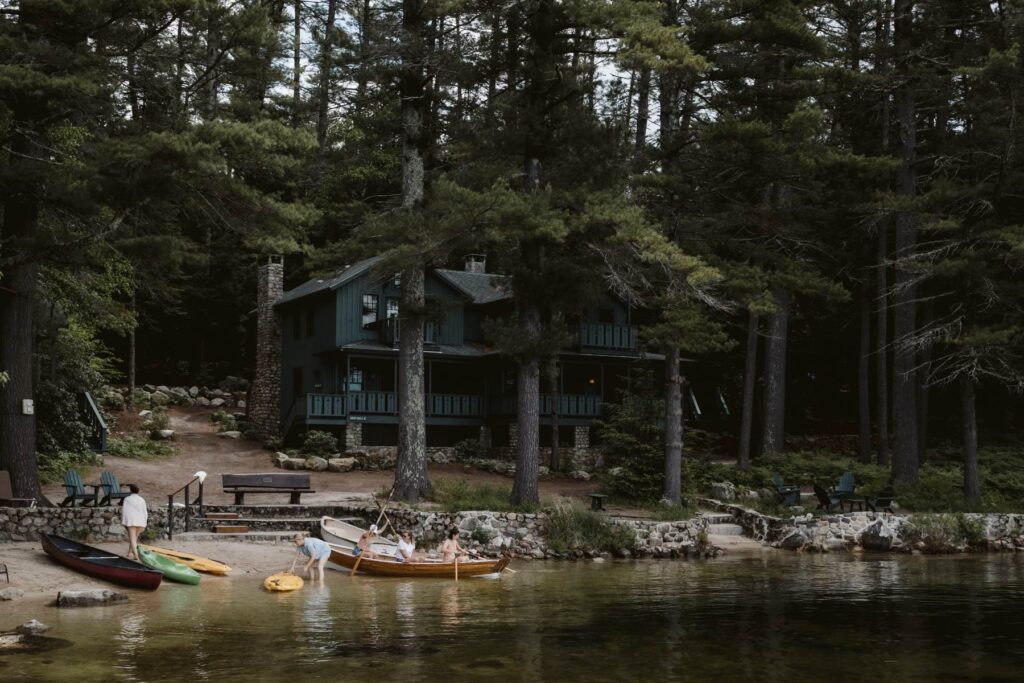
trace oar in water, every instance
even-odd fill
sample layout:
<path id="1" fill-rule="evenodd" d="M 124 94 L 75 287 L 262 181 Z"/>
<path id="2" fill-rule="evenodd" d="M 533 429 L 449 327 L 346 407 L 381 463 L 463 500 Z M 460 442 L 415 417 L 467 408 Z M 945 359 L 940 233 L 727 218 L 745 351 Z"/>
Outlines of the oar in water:
<path id="1" fill-rule="evenodd" d="M 455 555 L 454 564 L 454 580 L 458 582 L 458 554 Z"/>

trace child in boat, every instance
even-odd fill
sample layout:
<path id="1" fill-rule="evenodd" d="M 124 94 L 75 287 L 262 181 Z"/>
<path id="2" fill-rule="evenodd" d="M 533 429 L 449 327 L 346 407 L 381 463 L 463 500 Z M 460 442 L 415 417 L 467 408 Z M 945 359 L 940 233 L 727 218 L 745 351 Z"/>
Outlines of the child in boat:
<path id="1" fill-rule="evenodd" d="M 365 554 L 365 558 L 376 559 L 376 553 L 371 550 L 371 546 L 373 539 L 377 534 L 378 528 L 376 524 L 372 524 L 368 530 L 363 532 L 357 542 L 356 546 L 353 550 L 353 555 L 357 556 Z"/>
<path id="2" fill-rule="evenodd" d="M 442 563 L 450 563 L 455 561 L 456 556 L 466 556 L 468 553 L 459 545 L 458 541 L 460 532 L 457 528 L 452 528 L 449 533 L 447 538 L 441 546 L 442 558 Z"/>
<path id="3" fill-rule="evenodd" d="M 308 575 L 313 564 L 317 562 L 319 582 L 324 583 L 324 568 L 331 554 L 331 548 L 325 541 L 311 537 L 304 537 L 300 534 L 296 534 L 292 539 L 298 548 L 289 572 L 293 572 L 300 555 L 304 555 L 309 558 L 304 567 L 304 572 Z"/>
<path id="4" fill-rule="evenodd" d="M 400 562 L 413 561 L 416 547 L 411 532 L 406 531 L 401 534 L 398 543 L 398 552 L 395 558 Z"/>

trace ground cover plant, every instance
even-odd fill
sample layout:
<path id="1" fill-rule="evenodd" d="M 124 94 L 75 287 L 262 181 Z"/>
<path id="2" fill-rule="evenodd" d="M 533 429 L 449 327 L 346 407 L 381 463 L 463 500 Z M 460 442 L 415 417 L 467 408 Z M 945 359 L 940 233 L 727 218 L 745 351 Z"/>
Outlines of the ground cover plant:
<path id="1" fill-rule="evenodd" d="M 629 528 L 613 521 L 606 516 L 589 510 L 575 504 L 561 504 L 547 511 L 544 533 L 548 546 L 556 552 L 568 552 L 578 549 L 597 550 L 617 553 L 626 550 L 632 551 L 635 547 L 636 541 L 633 531 Z"/>
<path id="2" fill-rule="evenodd" d="M 458 512 L 470 510 L 533 512 L 538 510 L 538 505 L 514 505 L 510 503 L 511 487 L 498 484 L 482 483 L 472 483 L 465 479 L 455 479 L 439 478 L 434 481 L 430 500 L 448 512 Z"/>

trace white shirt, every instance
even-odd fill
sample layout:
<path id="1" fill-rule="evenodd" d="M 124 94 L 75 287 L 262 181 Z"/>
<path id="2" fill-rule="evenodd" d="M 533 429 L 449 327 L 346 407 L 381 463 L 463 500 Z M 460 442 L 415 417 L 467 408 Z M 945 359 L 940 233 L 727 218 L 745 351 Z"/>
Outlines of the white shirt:
<path id="1" fill-rule="evenodd" d="M 404 559 L 410 559 L 415 549 L 415 543 L 407 542 L 404 538 L 400 538 L 398 542 L 398 556 Z"/>
<path id="2" fill-rule="evenodd" d="M 145 500 L 139 494 L 131 494 L 124 499 L 122 507 L 122 525 L 126 527 L 132 526 L 139 527 L 143 527 L 147 526 L 148 516 L 148 511 Z"/>

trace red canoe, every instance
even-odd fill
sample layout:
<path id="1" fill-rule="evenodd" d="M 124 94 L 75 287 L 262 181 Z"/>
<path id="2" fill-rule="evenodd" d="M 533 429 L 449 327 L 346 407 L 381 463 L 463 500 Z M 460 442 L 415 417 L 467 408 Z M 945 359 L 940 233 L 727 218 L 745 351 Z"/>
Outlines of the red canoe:
<path id="1" fill-rule="evenodd" d="M 161 583 L 162 573 L 150 569 L 139 563 L 117 555 L 53 534 L 42 534 L 42 546 L 44 551 L 59 563 L 82 573 L 123 586 L 148 590 L 156 589 Z"/>

